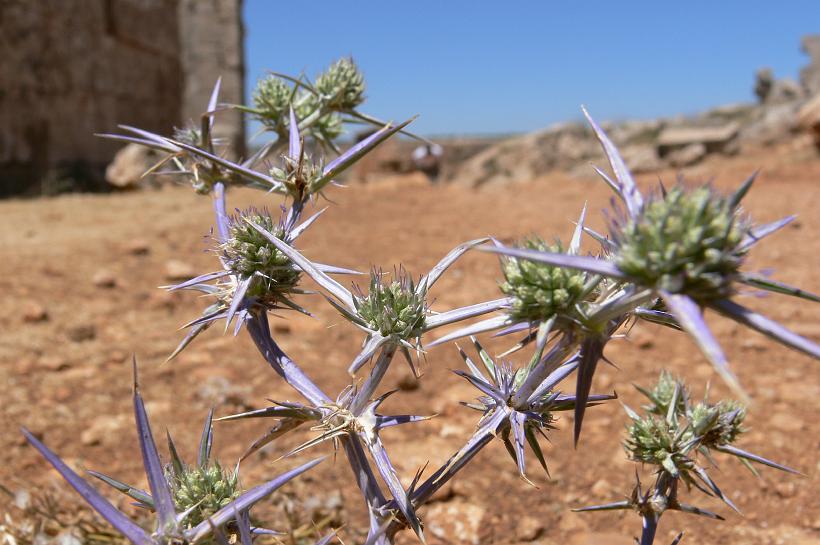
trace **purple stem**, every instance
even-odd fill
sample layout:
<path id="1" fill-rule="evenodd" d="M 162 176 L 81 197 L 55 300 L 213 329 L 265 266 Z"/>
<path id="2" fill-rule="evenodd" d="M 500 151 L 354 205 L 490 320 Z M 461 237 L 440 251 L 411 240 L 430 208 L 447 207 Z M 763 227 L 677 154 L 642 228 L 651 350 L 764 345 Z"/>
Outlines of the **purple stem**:
<path id="1" fill-rule="evenodd" d="M 389 367 L 397 348 L 393 342 L 390 342 L 383 346 L 370 374 L 360 390 L 359 390 L 351 404 L 350 410 L 355 416 L 359 416 L 361 412 L 367 405 L 370 399 L 385 375 Z"/>
<path id="2" fill-rule="evenodd" d="M 213 204 L 217 226 L 217 231 L 221 242 L 225 242 L 228 238 L 227 216 L 226 212 L 225 193 L 225 185 L 221 182 L 217 182 L 213 188 Z"/>
<path id="3" fill-rule="evenodd" d="M 296 363 L 287 356 L 271 337 L 267 316 L 264 310 L 252 309 L 250 317 L 247 321 L 247 328 L 258 349 L 274 370 L 291 386 L 295 389 L 316 407 L 330 403 L 331 399 L 312 382 Z"/>

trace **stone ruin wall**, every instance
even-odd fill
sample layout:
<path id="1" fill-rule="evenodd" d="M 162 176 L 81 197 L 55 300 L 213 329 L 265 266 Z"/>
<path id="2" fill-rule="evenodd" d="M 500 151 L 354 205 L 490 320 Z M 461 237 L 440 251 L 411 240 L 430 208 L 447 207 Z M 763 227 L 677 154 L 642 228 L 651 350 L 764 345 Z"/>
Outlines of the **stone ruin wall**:
<path id="1" fill-rule="evenodd" d="M 164 134 L 202 112 L 215 79 L 223 76 L 223 100 L 230 102 L 242 101 L 244 74 L 240 0 L 3 0 L 0 4 L 0 196 L 50 193 L 66 189 L 99 189 L 104 187 L 103 170 L 121 144 L 94 137 L 94 133 L 116 131 L 117 124 L 129 124 Z M 224 136 L 241 143 L 244 130 L 240 116 L 220 116 Z"/>

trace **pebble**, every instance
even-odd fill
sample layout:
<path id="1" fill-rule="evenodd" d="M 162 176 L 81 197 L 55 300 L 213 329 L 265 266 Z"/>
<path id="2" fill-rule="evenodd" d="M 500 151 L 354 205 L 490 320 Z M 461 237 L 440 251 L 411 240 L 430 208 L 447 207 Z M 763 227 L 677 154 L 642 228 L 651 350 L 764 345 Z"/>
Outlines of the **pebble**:
<path id="1" fill-rule="evenodd" d="M 281 334 L 288 334 L 292 332 L 291 326 L 289 323 L 282 321 L 276 321 L 273 325 L 273 332 Z"/>
<path id="2" fill-rule="evenodd" d="M 609 497 L 612 493 L 612 485 L 608 481 L 601 479 L 593 484 L 590 490 L 594 496 L 600 498 Z"/>
<path id="3" fill-rule="evenodd" d="M 54 354 L 47 354 L 38 360 L 38 366 L 50 371 L 63 371 L 69 368 L 70 365 L 66 359 L 61 356 Z"/>
<path id="4" fill-rule="evenodd" d="M 515 533 L 516 537 L 519 541 L 528 542 L 533 541 L 539 537 L 544 531 L 544 525 L 540 519 L 527 515 L 525 515 L 518 518 L 516 522 Z"/>
<path id="5" fill-rule="evenodd" d="M 456 543 L 478 545 L 481 541 L 482 520 L 485 514 L 485 508 L 481 506 L 459 499 L 447 502 L 435 504 L 428 509 L 426 517 L 426 525 L 431 534 L 443 540 L 451 540 Z"/>
<path id="6" fill-rule="evenodd" d="M 787 481 L 789 482 L 778 482 L 774 487 L 776 493 L 779 497 L 784 498 L 790 498 L 795 496 L 797 492 L 797 488 L 794 482 Z"/>
<path id="7" fill-rule="evenodd" d="M 127 244 L 125 248 L 126 252 L 131 255 L 140 256 L 149 254 L 150 250 L 150 245 L 146 240 L 142 239 L 134 239 Z"/>
<path id="8" fill-rule="evenodd" d="M 100 270 L 95 273 L 92 277 L 92 282 L 96 287 L 109 289 L 117 286 L 117 279 L 115 275 L 109 271 L 105 270 Z"/>
<path id="9" fill-rule="evenodd" d="M 420 382 L 413 374 L 408 372 L 402 375 L 397 382 L 397 386 L 399 390 L 404 391 L 413 391 L 417 390 L 420 386 Z"/>
<path id="10" fill-rule="evenodd" d="M 23 318 L 24 322 L 31 323 L 42 322 L 48 320 L 48 313 L 45 307 L 33 301 L 30 301 L 25 304 L 23 311 Z"/>
<path id="11" fill-rule="evenodd" d="M 67 335 L 70 340 L 77 343 L 92 340 L 96 338 L 96 327 L 92 324 L 84 324 L 72 327 L 67 330 Z"/>
<path id="12" fill-rule="evenodd" d="M 642 350 L 648 350 L 654 346 L 654 337 L 650 333 L 643 330 L 638 329 L 630 334 L 629 338 L 633 343 L 637 347 Z"/>
<path id="13" fill-rule="evenodd" d="M 165 266 L 165 278 L 169 280 L 184 281 L 193 278 L 197 275 L 195 269 L 188 263 L 178 260 L 169 260 Z"/>
<path id="14" fill-rule="evenodd" d="M 99 445 L 108 436 L 117 435 L 124 423 L 124 418 L 121 416 L 114 417 L 101 415 L 95 417 L 90 426 L 80 433 L 80 442 L 85 446 Z"/>

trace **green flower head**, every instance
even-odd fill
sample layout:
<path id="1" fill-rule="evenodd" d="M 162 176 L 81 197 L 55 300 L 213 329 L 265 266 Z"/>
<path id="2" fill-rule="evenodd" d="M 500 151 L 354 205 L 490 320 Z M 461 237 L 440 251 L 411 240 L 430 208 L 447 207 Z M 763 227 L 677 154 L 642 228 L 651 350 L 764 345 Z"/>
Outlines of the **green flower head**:
<path id="1" fill-rule="evenodd" d="M 732 200 L 720 195 L 708 185 L 691 189 L 679 185 L 657 198 L 649 201 L 635 218 L 629 220 L 622 229 L 615 229 L 613 235 L 619 246 L 614 260 L 619 269 L 642 284 L 675 293 L 683 293 L 701 302 L 728 297 L 732 292 L 732 286 L 746 253 L 741 244 L 748 230 L 748 224 Z"/>
<path id="2" fill-rule="evenodd" d="M 335 62 L 323 73 L 316 78 L 315 88 L 323 97 L 330 109 L 337 111 L 346 111 L 353 110 L 364 102 L 364 93 L 365 87 L 364 78 L 354 61 L 350 58 L 342 58 Z"/>
<path id="3" fill-rule="evenodd" d="M 703 403 L 697 404 L 687 416 L 691 424 L 694 434 L 702 438 L 700 442 L 708 447 L 717 447 L 731 444 L 745 431 L 742 425 L 746 415 L 746 408 L 740 403 L 733 400 L 723 400 L 714 405 Z"/>
<path id="4" fill-rule="evenodd" d="M 404 339 L 417 338 L 421 334 L 425 324 L 427 310 L 427 306 L 424 293 L 418 293 L 410 275 L 406 274 L 404 270 L 399 270 L 394 276 L 393 282 L 387 283 L 383 282 L 381 271 L 372 271 L 369 292 L 365 295 L 360 293 L 353 298 L 358 314 L 371 330 L 377 331 L 384 337 L 392 336 Z"/>
<path id="5" fill-rule="evenodd" d="M 224 470 L 218 462 L 211 462 L 204 466 L 184 466 L 182 473 L 178 474 L 172 471 L 168 471 L 166 477 L 169 482 L 175 506 L 178 512 L 183 512 L 193 508 L 186 522 L 191 526 L 195 526 L 209 517 L 238 497 L 240 493 L 238 478 L 235 472 Z"/>
<path id="6" fill-rule="evenodd" d="M 228 268 L 242 278 L 255 277 L 256 279 L 248 291 L 248 295 L 262 297 L 274 297 L 290 292 L 298 283 L 301 273 L 286 256 L 282 253 L 261 234 L 243 219 L 246 218 L 273 234 L 279 239 L 288 242 L 284 226 L 279 222 L 274 221 L 268 211 L 251 208 L 230 218 L 228 224 L 228 239 L 220 245 Z"/>
<path id="7" fill-rule="evenodd" d="M 513 319 L 532 322 L 549 319 L 553 316 L 572 312 L 576 304 L 584 300 L 584 288 L 587 278 L 587 273 L 534 261 L 512 258 L 502 258 L 502 272 L 505 278 L 500 287 L 503 293 L 512 298 L 510 313 Z M 548 246 L 541 238 L 532 238 L 521 242 L 520 247 L 527 249 L 560 253 L 564 250 L 560 242 Z"/>
<path id="8" fill-rule="evenodd" d="M 258 81 L 252 97 L 259 121 L 268 129 L 278 132 L 283 129 L 284 123 L 287 118 L 293 94 L 291 87 L 280 77 L 274 75 L 270 75 Z"/>

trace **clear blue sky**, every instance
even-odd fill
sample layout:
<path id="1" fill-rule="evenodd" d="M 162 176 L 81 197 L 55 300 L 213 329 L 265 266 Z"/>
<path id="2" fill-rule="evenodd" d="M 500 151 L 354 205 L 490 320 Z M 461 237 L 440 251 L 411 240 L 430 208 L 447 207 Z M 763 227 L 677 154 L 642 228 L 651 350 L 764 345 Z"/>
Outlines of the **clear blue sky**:
<path id="1" fill-rule="evenodd" d="M 369 99 L 362 111 L 390 120 L 421 114 L 413 129 L 422 134 L 518 132 L 537 129 L 555 122 L 579 118 L 579 104 L 585 104 L 597 119 L 643 118 L 699 111 L 714 105 L 752 100 L 755 69 L 769 65 L 778 77 L 795 77 L 807 58 L 800 50 L 799 38 L 806 33 L 820 33 L 820 0 L 792 1 L 693 1 L 679 2 L 617 1 L 439 1 L 417 0 L 347 1 L 311 0 L 292 2 L 245 0 L 248 93 L 267 69 L 293 74 L 303 71 L 312 76 L 339 56 L 352 55 L 366 75 Z"/>

